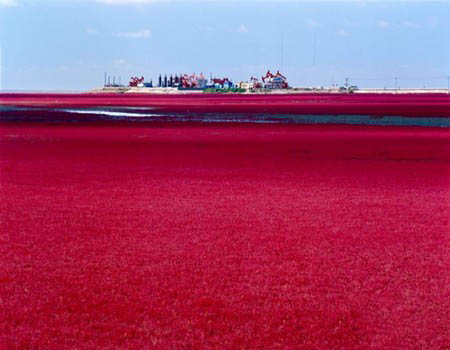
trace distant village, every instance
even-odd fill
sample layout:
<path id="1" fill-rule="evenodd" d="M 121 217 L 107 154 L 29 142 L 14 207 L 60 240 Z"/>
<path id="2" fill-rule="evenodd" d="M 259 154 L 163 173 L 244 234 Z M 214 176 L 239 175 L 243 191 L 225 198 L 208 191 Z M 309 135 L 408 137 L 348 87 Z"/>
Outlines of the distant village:
<path id="1" fill-rule="evenodd" d="M 146 81 L 144 77 L 132 76 L 128 84 L 123 86 L 120 82 L 116 83 L 116 77 L 107 76 L 105 72 L 103 89 L 109 91 L 112 89 L 116 91 L 123 91 L 162 92 L 188 91 L 207 92 L 234 92 L 243 93 L 247 92 L 296 91 L 314 91 L 321 90 L 347 92 L 353 92 L 359 89 L 357 86 L 351 86 L 347 83 L 343 86 L 336 85 L 326 88 L 322 87 L 314 88 L 312 87 L 294 88 L 289 85 L 287 77 L 278 71 L 273 74 L 269 69 L 260 79 L 252 76 L 248 81 L 242 81 L 235 83 L 228 77 L 217 78 L 211 75 L 208 80 L 203 73 L 198 74 L 160 74 L 157 81 L 150 80 Z"/>
<path id="2" fill-rule="evenodd" d="M 243 81 L 235 83 L 227 77 L 220 78 L 212 77 L 208 79 L 201 73 L 197 75 L 194 73 L 190 75 L 186 74 L 176 74 L 164 75 L 160 74 L 156 84 L 152 80 L 146 81 L 144 77 L 131 77 L 127 87 L 142 88 L 175 88 L 181 90 L 192 90 L 215 91 L 225 90 L 228 91 L 246 91 L 266 89 L 274 90 L 275 89 L 288 89 L 289 85 L 286 77 L 278 71 L 274 75 L 270 70 L 260 79 L 251 76 L 250 81 Z M 116 84 L 115 77 L 111 83 L 111 77 L 105 75 L 104 87 L 126 87 L 120 83 Z"/>

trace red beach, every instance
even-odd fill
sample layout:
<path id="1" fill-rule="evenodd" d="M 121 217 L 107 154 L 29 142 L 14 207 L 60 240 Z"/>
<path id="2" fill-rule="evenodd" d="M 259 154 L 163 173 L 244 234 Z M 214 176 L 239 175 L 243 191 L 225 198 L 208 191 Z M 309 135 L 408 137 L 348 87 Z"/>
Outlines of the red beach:
<path id="1" fill-rule="evenodd" d="M 149 123 L 135 124 L 119 123 L 61 124 L 1 122 L 0 135 L 0 349 L 49 348 L 212 349 L 446 349 L 450 343 L 450 245 L 449 226 L 450 130 L 444 128 L 317 125 Z M 123 97 L 85 96 L 39 99 L 22 97 L 20 101 L 1 94 L 0 103 L 30 105 L 87 106 L 105 103 L 155 105 L 162 109 L 183 108 L 178 97 Z M 244 104 L 239 96 L 226 99 L 232 104 L 217 107 L 212 96 L 200 108 L 241 109 L 253 98 L 256 106 L 264 105 L 264 96 L 249 97 Z M 403 105 L 411 116 L 430 102 L 392 97 L 379 105 Z M 356 101 L 370 97 L 342 96 L 330 103 L 361 112 L 368 100 L 359 105 Z M 438 95 L 429 113 L 441 116 L 449 107 L 449 99 Z M 296 102 L 281 95 L 275 102 L 291 110 Z"/>

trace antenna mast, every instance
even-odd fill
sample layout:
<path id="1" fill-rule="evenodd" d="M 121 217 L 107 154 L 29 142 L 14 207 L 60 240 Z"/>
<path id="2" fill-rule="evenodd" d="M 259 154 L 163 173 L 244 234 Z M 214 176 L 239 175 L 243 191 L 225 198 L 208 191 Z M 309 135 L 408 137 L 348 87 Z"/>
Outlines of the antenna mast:
<path id="1" fill-rule="evenodd" d="M 316 33 L 314 33 L 314 40 L 313 55 L 313 66 L 317 65 L 316 64 Z"/>
<path id="2" fill-rule="evenodd" d="M 283 73 L 284 67 L 283 69 L 284 63 L 284 32 L 282 32 L 281 43 L 281 70 Z"/>
<path id="3" fill-rule="evenodd" d="M 0 91 L 1 91 L 3 87 L 2 82 L 3 75 L 1 74 L 3 73 L 2 68 L 2 47 L 0 44 Z"/>

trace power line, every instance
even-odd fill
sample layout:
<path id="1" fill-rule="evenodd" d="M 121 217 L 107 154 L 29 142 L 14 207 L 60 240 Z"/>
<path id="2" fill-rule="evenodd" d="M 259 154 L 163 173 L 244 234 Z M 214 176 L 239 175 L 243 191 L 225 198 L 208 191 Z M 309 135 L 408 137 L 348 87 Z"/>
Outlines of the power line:
<path id="1" fill-rule="evenodd" d="M 442 76 L 436 77 L 438 76 L 428 77 L 402 77 L 396 76 L 398 77 L 393 76 L 395 77 L 375 77 L 359 78 L 361 77 L 354 78 L 350 77 L 348 78 L 349 80 L 358 81 L 372 81 L 391 80 L 395 80 L 396 78 L 399 80 L 412 80 L 410 81 L 419 80 L 428 80 L 428 81 L 432 80 L 441 81 L 445 81 L 447 80 L 447 76 Z"/>

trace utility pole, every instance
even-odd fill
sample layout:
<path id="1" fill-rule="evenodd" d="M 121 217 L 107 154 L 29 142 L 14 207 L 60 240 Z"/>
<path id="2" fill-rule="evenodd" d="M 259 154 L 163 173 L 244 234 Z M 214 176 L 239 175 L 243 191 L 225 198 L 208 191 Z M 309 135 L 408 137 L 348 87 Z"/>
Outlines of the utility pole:
<path id="1" fill-rule="evenodd" d="M 316 62 L 316 35 L 314 32 L 314 40 L 313 55 L 313 65 L 315 68 Z"/>
<path id="2" fill-rule="evenodd" d="M 2 75 L 2 48 L 0 44 L 0 91 L 1 91 L 3 86 L 2 85 L 2 80 L 3 76 Z"/>
<path id="3" fill-rule="evenodd" d="M 348 87 L 349 85 L 349 78 L 345 78 L 345 87 Z"/>
<path id="4" fill-rule="evenodd" d="M 281 44 L 281 71 L 283 72 L 284 56 L 284 34 L 282 31 Z"/>

